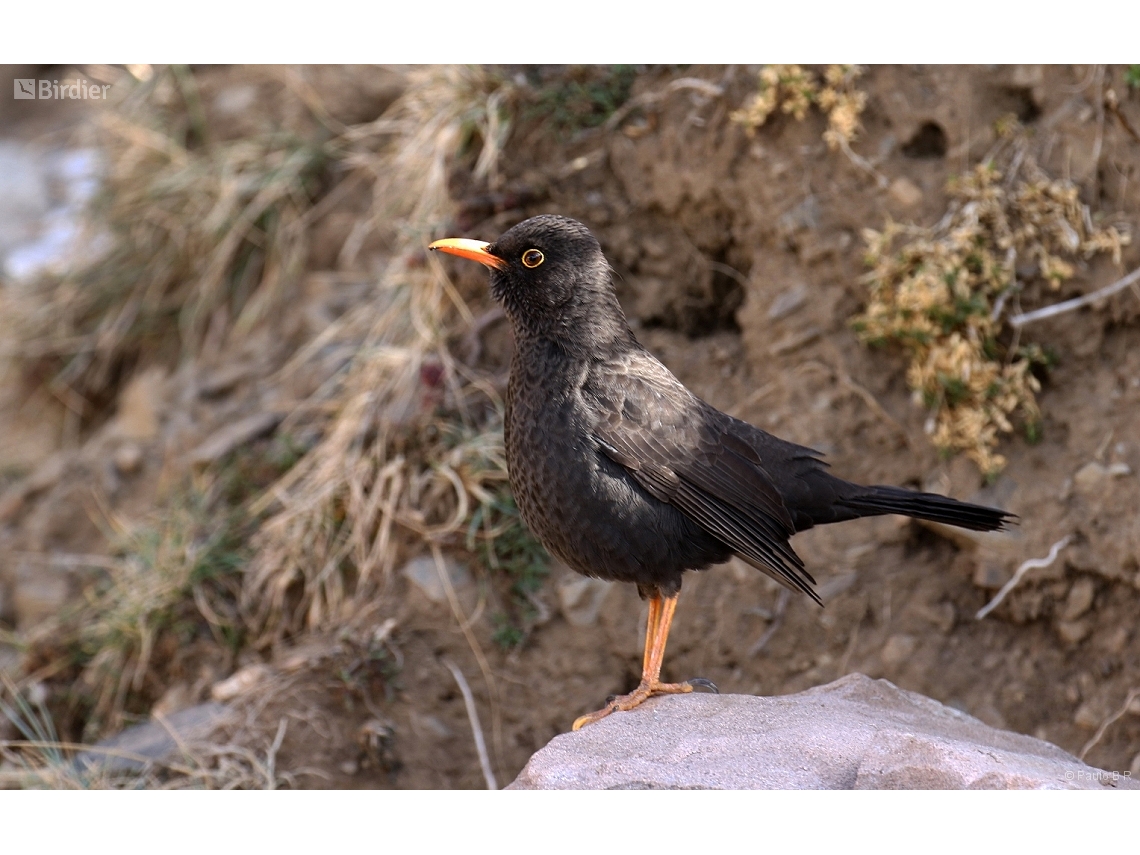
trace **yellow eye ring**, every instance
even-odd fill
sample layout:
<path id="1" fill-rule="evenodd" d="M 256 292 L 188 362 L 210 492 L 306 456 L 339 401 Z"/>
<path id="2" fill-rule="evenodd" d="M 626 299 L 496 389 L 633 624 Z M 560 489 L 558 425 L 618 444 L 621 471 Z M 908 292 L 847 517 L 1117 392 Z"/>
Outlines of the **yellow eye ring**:
<path id="1" fill-rule="evenodd" d="M 540 251 L 536 249 L 528 249 L 522 254 L 521 258 L 522 264 L 528 268 L 534 268 L 542 264 L 544 260 L 544 254 Z"/>

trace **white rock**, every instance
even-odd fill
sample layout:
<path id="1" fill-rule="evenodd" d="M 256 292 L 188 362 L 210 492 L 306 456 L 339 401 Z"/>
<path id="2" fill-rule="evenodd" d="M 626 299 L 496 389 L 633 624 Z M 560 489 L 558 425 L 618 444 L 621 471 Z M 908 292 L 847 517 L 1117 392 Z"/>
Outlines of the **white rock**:
<path id="1" fill-rule="evenodd" d="M 401 574 L 411 582 L 430 600 L 435 603 L 443 603 L 447 601 L 447 594 L 434 558 L 428 554 L 412 560 L 401 569 Z M 470 585 L 472 580 L 468 567 L 445 555 L 443 565 L 453 589 L 457 591 Z"/>
<path id="2" fill-rule="evenodd" d="M 226 679 L 214 684 L 211 690 L 211 696 L 213 700 L 221 702 L 230 700 L 244 694 L 271 675 L 272 669 L 265 664 L 257 663 L 242 668 Z"/>
<path id="3" fill-rule="evenodd" d="M 572 626 L 590 626 L 595 624 L 599 613 L 614 584 L 604 580 L 594 579 L 570 572 L 560 580 L 557 588 L 561 613 Z"/>

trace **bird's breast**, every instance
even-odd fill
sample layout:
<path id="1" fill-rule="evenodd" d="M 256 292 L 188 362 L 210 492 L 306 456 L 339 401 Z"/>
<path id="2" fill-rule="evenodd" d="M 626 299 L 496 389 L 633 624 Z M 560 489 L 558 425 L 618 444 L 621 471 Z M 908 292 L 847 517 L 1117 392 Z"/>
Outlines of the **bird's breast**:
<path id="1" fill-rule="evenodd" d="M 513 371 L 508 389 L 505 434 L 507 460 L 513 494 L 524 523 L 551 553 L 582 574 L 608 579 L 668 587 L 679 583 L 681 572 L 728 558 L 719 542 L 713 540 L 669 504 L 657 500 L 642 489 L 624 468 L 601 452 L 594 433 L 597 421 L 610 415 L 599 411 L 581 395 L 586 370 L 547 371 L 537 378 L 525 366 Z"/>

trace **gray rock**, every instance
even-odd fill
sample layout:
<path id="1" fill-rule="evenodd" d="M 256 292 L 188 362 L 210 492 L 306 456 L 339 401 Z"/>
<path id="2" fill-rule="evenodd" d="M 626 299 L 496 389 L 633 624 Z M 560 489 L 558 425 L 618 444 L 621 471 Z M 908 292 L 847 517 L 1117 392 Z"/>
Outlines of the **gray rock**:
<path id="1" fill-rule="evenodd" d="M 210 702 L 190 707 L 165 717 L 165 723 L 153 720 L 127 729 L 114 736 L 99 742 L 90 750 L 79 753 L 73 762 L 79 770 L 92 770 L 97 768 L 110 772 L 142 771 L 149 762 L 167 759 L 178 750 L 178 742 L 187 743 L 203 737 L 220 723 L 228 708 L 222 704 Z"/>
<path id="2" fill-rule="evenodd" d="M 401 574 L 411 582 L 430 600 L 435 603 L 443 603 L 447 601 L 447 593 L 433 557 L 427 554 L 412 560 L 401 569 Z M 458 591 L 471 585 L 472 577 L 466 566 L 448 557 L 444 557 L 444 568 L 453 589 Z"/>
<path id="3" fill-rule="evenodd" d="M 560 580 L 557 588 L 560 608 L 565 619 L 573 626 L 590 626 L 595 624 L 599 613 L 615 583 L 574 574 L 568 570 L 566 575 Z"/>
<path id="4" fill-rule="evenodd" d="M 560 735 L 534 755 L 510 789 L 877 789 L 892 788 L 993 789 L 1099 789 L 1105 786 L 1140 788 L 1136 781 L 1089 767 L 1056 746 L 1034 738 L 991 728 L 977 719 L 918 694 L 899 689 L 891 683 L 854 673 L 833 683 L 790 696 L 770 697 L 695 694 L 654 698 L 632 712 L 615 714 L 578 732 Z"/>

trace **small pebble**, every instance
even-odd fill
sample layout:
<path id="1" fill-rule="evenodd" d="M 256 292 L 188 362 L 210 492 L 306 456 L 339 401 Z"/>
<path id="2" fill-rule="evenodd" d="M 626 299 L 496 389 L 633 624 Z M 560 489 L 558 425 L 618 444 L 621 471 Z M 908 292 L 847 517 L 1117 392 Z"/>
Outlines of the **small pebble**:
<path id="1" fill-rule="evenodd" d="M 900 664 L 910 657 L 917 647 L 918 643 L 914 636 L 903 634 L 897 634 L 891 636 L 885 644 L 881 654 L 882 660 L 885 665 L 891 666 Z"/>
<path id="2" fill-rule="evenodd" d="M 917 206 L 923 199 L 922 190 L 912 181 L 905 177 L 899 177 L 892 182 L 888 189 L 888 195 L 890 199 L 902 208 L 911 208 Z"/>
<path id="3" fill-rule="evenodd" d="M 1068 596 L 1061 615 L 1064 621 L 1073 621 L 1085 614 L 1092 606 L 1095 594 L 1095 584 L 1091 578 L 1084 577 L 1077 580 L 1070 589 Z"/>
<path id="4" fill-rule="evenodd" d="M 1057 632 L 1062 641 L 1068 644 L 1076 644 L 1085 639 L 1091 630 L 1091 624 L 1086 618 L 1081 620 L 1063 621 L 1057 624 Z"/>
<path id="5" fill-rule="evenodd" d="M 134 442 L 125 442 L 114 452 L 113 461 L 116 470 L 123 475 L 129 475 L 134 473 L 139 469 L 143 455 L 141 447 Z"/>

